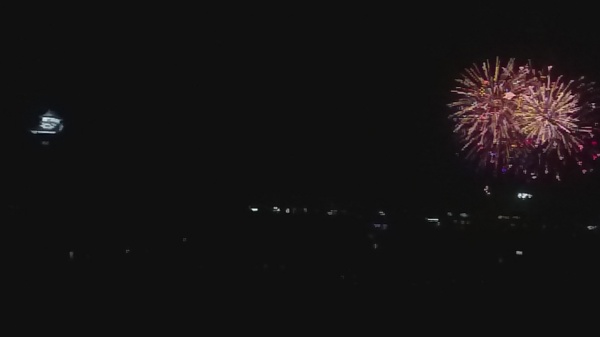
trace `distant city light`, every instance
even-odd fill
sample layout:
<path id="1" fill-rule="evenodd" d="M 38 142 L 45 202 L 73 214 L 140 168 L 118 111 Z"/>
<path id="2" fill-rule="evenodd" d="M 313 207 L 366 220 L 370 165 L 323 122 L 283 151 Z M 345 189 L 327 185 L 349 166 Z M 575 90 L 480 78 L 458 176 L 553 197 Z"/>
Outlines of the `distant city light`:
<path id="1" fill-rule="evenodd" d="M 594 230 L 598 227 L 595 225 L 590 225 L 586 227 L 588 228 L 586 229 L 590 230 Z"/>
<path id="2" fill-rule="evenodd" d="M 429 222 L 433 222 L 431 223 L 435 222 L 439 222 L 439 218 L 427 218 L 425 219 Z"/>
<path id="3" fill-rule="evenodd" d="M 290 208 L 286 208 L 285 213 L 288 214 L 290 213 Z"/>
<path id="4" fill-rule="evenodd" d="M 388 224 L 375 223 L 373 224 L 374 228 L 379 228 L 383 230 L 386 230 L 388 228 Z"/>
<path id="5" fill-rule="evenodd" d="M 47 110 L 45 113 L 39 116 L 39 124 L 34 128 L 30 129 L 31 134 L 56 134 L 61 132 L 64 128 L 63 121 L 61 117 L 55 112 L 51 110 Z"/>
<path id="6" fill-rule="evenodd" d="M 528 199 L 532 198 L 532 194 L 526 193 L 518 193 L 517 196 L 519 199 Z"/>
<path id="7" fill-rule="evenodd" d="M 69 254 L 69 258 L 70 260 L 74 260 L 74 251 L 70 251 Z"/>
<path id="8" fill-rule="evenodd" d="M 379 211 L 378 213 L 380 214 L 378 215 L 385 216 L 385 212 L 383 211 Z"/>
<path id="9" fill-rule="evenodd" d="M 447 216 L 452 217 L 453 215 L 453 213 L 451 212 L 447 212 Z"/>
<path id="10" fill-rule="evenodd" d="M 469 216 L 467 213 L 460 213 L 460 217 L 461 217 L 465 218 Z"/>
<path id="11" fill-rule="evenodd" d="M 516 253 L 516 255 L 522 256 L 523 255 L 523 251 L 518 250 L 514 253 Z"/>
<path id="12" fill-rule="evenodd" d="M 258 210 L 258 208 L 254 207 L 250 207 L 250 210 L 253 212 L 257 212 Z"/>
<path id="13" fill-rule="evenodd" d="M 279 213 L 280 211 L 279 207 L 275 207 L 277 206 L 273 207 L 273 212 L 275 213 Z"/>

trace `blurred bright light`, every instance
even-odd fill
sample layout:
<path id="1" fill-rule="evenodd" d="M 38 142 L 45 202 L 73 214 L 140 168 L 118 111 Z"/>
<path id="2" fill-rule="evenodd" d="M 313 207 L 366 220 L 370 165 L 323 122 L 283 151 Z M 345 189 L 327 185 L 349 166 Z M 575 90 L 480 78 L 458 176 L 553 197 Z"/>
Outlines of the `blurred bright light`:
<path id="1" fill-rule="evenodd" d="M 64 127 L 62 118 L 53 111 L 48 110 L 40 116 L 40 121 L 36 128 L 31 129 L 30 132 L 34 134 L 54 134 L 58 133 L 62 131 Z"/>
<path id="2" fill-rule="evenodd" d="M 487 184 L 484 188 L 484 190 L 485 194 L 489 196 L 490 195 L 491 195 L 490 189 L 488 185 Z"/>

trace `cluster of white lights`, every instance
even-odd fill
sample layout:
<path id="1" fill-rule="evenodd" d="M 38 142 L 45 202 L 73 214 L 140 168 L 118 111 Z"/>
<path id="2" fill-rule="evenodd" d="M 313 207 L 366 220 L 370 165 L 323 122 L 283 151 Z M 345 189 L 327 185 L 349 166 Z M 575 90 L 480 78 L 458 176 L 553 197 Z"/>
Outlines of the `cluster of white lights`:
<path id="1" fill-rule="evenodd" d="M 526 193 L 518 193 L 518 195 L 517 195 L 519 199 L 528 199 L 532 198 L 532 194 Z"/>
<path id="2" fill-rule="evenodd" d="M 285 208 L 284 212 L 287 214 L 291 214 L 294 213 L 294 215 L 297 211 L 297 209 L 295 208 L 291 208 L 287 207 L 289 208 Z M 282 212 L 282 209 L 276 206 L 275 206 L 270 210 L 274 213 L 278 213 Z M 249 210 L 252 212 L 259 212 L 259 208 L 257 207 L 249 206 Z M 303 208 L 299 211 L 306 213 L 308 213 L 308 208 Z M 329 215 L 335 215 L 337 212 L 337 210 L 332 210 L 327 213 L 333 213 Z"/>
<path id="3" fill-rule="evenodd" d="M 388 224 L 374 223 L 376 224 L 373 224 L 374 227 L 379 229 L 386 230 L 388 226 Z"/>
<path id="4" fill-rule="evenodd" d="M 40 116 L 40 121 L 36 129 L 31 129 L 30 132 L 34 134 L 56 134 L 62 131 L 64 127 L 62 120 L 54 111 L 48 110 L 47 112 Z"/>

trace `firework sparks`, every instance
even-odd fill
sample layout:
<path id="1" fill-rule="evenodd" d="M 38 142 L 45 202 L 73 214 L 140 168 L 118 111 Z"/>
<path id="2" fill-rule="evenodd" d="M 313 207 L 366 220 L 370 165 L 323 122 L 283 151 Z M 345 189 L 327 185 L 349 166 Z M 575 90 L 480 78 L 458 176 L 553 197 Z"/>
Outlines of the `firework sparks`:
<path id="1" fill-rule="evenodd" d="M 467 157 L 477 160 L 480 168 L 492 167 L 494 172 L 506 173 L 510 171 L 531 175 L 531 179 L 536 179 L 542 172 L 546 174 L 552 171 L 560 181 L 559 166 L 566 165 L 567 159 L 574 159 L 582 173 L 592 172 L 591 168 L 583 162 L 597 159 L 600 155 L 594 135 L 595 129 L 593 121 L 595 116 L 591 114 L 596 108 L 590 99 L 595 91 L 593 87 L 595 83 L 584 83 L 583 77 L 576 81 L 564 81 L 563 76 L 551 77 L 551 65 L 546 72 L 538 72 L 529 65 L 516 68 L 514 59 L 510 59 L 505 67 L 501 66 L 498 57 L 493 70 L 488 60 L 481 65 L 466 69 L 461 78 L 456 80 L 459 84 L 452 92 L 459 96 L 457 100 L 448 105 L 455 110 L 450 116 L 455 123 L 454 132 L 458 135 L 463 151 Z"/>
<path id="2" fill-rule="evenodd" d="M 593 146 L 594 130 L 592 126 L 587 124 L 588 116 L 595 108 L 593 103 L 586 102 L 586 94 L 593 92 L 593 83 L 585 83 L 583 77 L 576 81 L 564 82 L 563 76 L 559 76 L 554 80 L 551 75 L 552 67 L 548 67 L 548 72 L 545 74 L 539 73 L 539 79 L 522 94 L 522 107 L 515 112 L 515 120 L 530 145 L 536 149 L 537 157 L 532 168 L 540 172 L 542 167 L 545 174 L 555 170 L 558 177 L 560 168 L 566 165 L 567 160 L 574 160 L 583 174 L 587 173 L 589 168 L 584 163 L 584 159 L 590 158 L 594 160 L 597 154 Z"/>
<path id="3" fill-rule="evenodd" d="M 525 94 L 521 95 L 523 99 L 522 108 L 517 110 L 515 114 L 515 119 L 524 135 L 537 147 L 543 147 L 543 152 L 556 151 L 559 157 L 572 154 L 583 147 L 583 138 L 591 136 L 592 131 L 591 127 L 579 126 L 578 114 L 582 108 L 579 102 L 578 95 L 571 90 L 574 80 L 565 84 L 560 76 L 553 82 L 549 73 L 544 83 L 540 81 L 537 87 L 531 86 Z"/>
<path id="4" fill-rule="evenodd" d="M 456 121 L 454 132 L 458 134 L 467 156 L 478 160 L 481 167 L 485 167 L 490 164 L 496 169 L 505 169 L 520 158 L 525 156 L 523 144 L 522 134 L 514 120 L 514 111 L 518 108 L 520 95 L 525 92 L 531 84 L 529 67 L 520 67 L 515 70 L 514 59 L 510 59 L 505 67 L 501 67 L 498 57 L 493 71 L 489 62 L 483 63 L 481 67 L 475 65 L 471 68 L 466 70 L 462 77 L 456 81 L 460 84 L 452 92 L 459 95 L 460 99 L 448 105 L 458 110 L 449 117 Z"/>

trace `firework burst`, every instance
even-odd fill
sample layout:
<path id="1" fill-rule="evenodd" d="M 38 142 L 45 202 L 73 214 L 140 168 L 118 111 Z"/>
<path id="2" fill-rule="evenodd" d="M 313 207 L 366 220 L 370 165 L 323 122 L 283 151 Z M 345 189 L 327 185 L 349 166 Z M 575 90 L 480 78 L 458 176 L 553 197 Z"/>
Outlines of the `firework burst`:
<path id="1" fill-rule="evenodd" d="M 515 67 L 515 59 L 510 59 L 503 68 L 498 57 L 493 68 L 487 60 L 480 67 L 476 65 L 466 70 L 457 81 L 458 85 L 452 92 L 458 95 L 457 100 L 447 105 L 454 110 L 450 117 L 455 123 L 454 128 L 466 157 L 477 161 L 480 168 L 490 169 L 495 173 L 515 172 L 530 175 L 534 180 L 541 173 L 553 173 L 560 181 L 560 172 L 570 163 L 576 163 L 579 170 L 584 173 L 591 171 L 592 167 L 586 163 L 597 159 L 600 154 L 595 137 L 597 126 L 593 112 L 597 108 L 592 101 L 595 93 L 594 83 L 585 83 L 583 77 L 576 81 L 565 81 L 562 76 L 552 77 L 550 73 L 552 66 L 545 72 L 538 72 L 529 65 Z"/>
<path id="2" fill-rule="evenodd" d="M 518 98 L 532 85 L 529 67 L 520 67 L 515 70 L 514 59 L 510 59 L 505 67 L 501 67 L 498 57 L 493 70 L 488 60 L 479 67 L 475 65 L 465 71 L 461 78 L 456 80 L 459 84 L 452 92 L 459 95 L 459 99 L 448 106 L 457 110 L 450 116 L 455 122 L 454 132 L 458 134 L 462 149 L 468 157 L 478 161 L 479 166 L 483 168 L 492 166 L 494 170 L 511 168 L 516 163 L 521 161 L 526 155 L 527 148 L 523 146 L 524 142 L 522 134 L 514 120 L 514 113 L 518 105 Z"/>
<path id="3" fill-rule="evenodd" d="M 536 154 L 531 162 L 530 174 L 535 175 L 542 172 L 546 174 L 553 173 L 560 179 L 560 171 L 571 161 L 577 164 L 584 174 L 592 169 L 588 159 L 595 160 L 598 155 L 594 133 L 595 129 L 591 114 L 595 109 L 595 104 L 587 100 L 594 95 L 594 83 L 585 83 L 583 76 L 576 81 L 572 80 L 567 82 L 563 80 L 563 76 L 551 77 L 551 65 L 546 73 L 540 73 L 532 72 L 535 79 L 530 87 L 518 99 L 519 103 L 515 113 L 515 121 L 526 139 L 526 144 L 532 148 L 532 152 Z"/>

